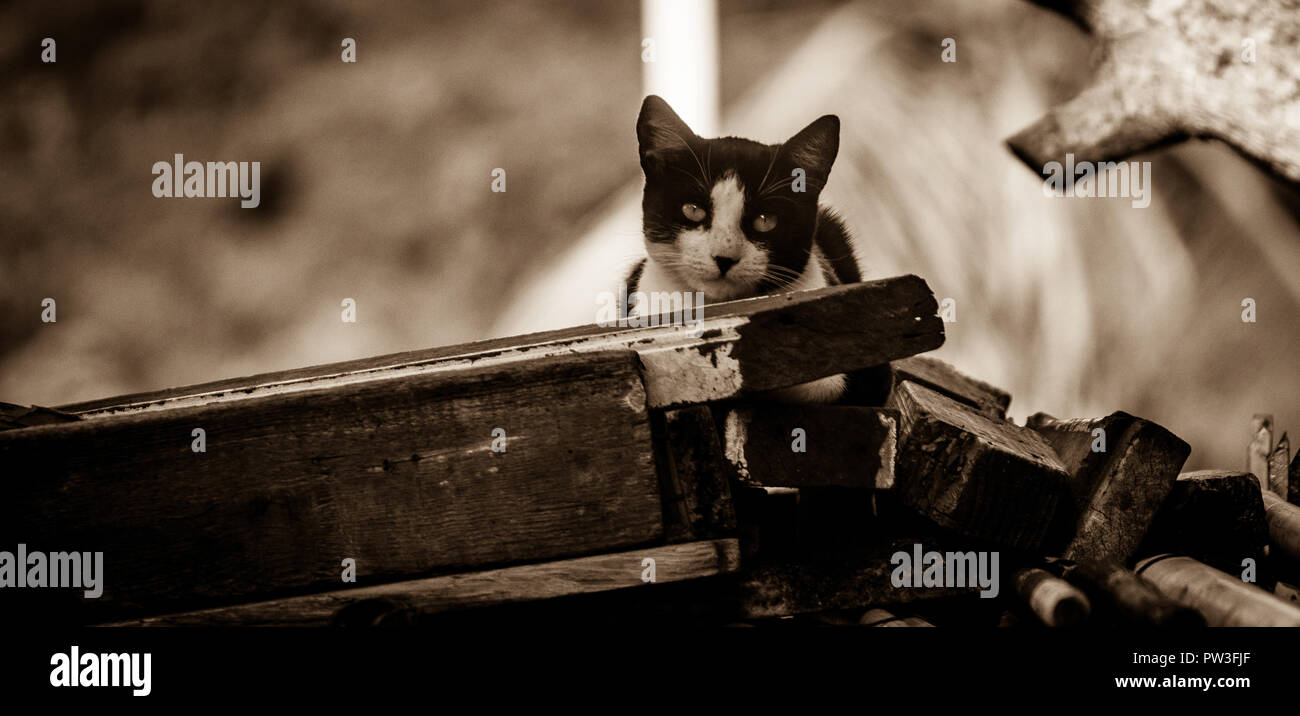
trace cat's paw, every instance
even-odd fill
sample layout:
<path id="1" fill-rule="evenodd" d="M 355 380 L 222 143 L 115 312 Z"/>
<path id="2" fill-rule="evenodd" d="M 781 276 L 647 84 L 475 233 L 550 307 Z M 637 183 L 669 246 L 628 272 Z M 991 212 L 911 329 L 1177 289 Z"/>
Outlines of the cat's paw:
<path id="1" fill-rule="evenodd" d="M 845 375 L 839 374 L 806 383 L 765 392 L 761 396 L 775 401 L 791 403 L 833 403 L 843 395 L 847 386 L 847 379 Z"/>

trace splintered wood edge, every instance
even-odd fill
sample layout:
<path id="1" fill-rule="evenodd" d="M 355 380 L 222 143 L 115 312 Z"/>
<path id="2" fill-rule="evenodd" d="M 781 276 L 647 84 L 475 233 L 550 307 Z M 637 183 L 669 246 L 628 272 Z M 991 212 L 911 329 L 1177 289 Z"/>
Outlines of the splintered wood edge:
<path id="1" fill-rule="evenodd" d="M 366 600 L 390 600 L 399 606 L 425 614 L 602 592 L 711 577 L 736 572 L 740 566 L 739 540 L 732 538 L 665 545 L 631 551 L 392 583 L 195 611 L 106 623 L 101 626 L 182 626 L 327 625 L 339 609 Z M 651 565 L 653 559 L 654 582 L 645 581 Z"/>
<path id="2" fill-rule="evenodd" d="M 856 334 L 871 334 L 881 322 L 896 332 L 883 340 L 907 344 L 901 355 L 897 345 L 878 363 L 936 348 L 943 344 L 943 330 L 932 291 L 922 278 L 908 275 L 886 279 L 707 305 L 714 310 L 694 326 L 662 325 L 646 328 L 609 329 L 593 325 L 339 363 L 61 406 L 59 410 L 90 418 L 199 406 L 414 375 L 486 367 L 503 367 L 544 357 L 621 349 L 636 351 L 643 362 L 649 407 L 675 407 L 727 399 L 745 389 L 781 388 L 763 370 L 797 373 L 786 385 L 804 382 L 864 366 L 826 367 L 825 372 L 810 367 L 806 360 L 771 367 L 761 360 L 767 351 L 799 352 L 802 346 L 781 344 L 780 317 L 808 316 L 812 305 L 825 306 L 823 313 L 842 321 L 847 343 Z M 878 311 L 884 322 L 843 315 L 845 307 Z M 745 347 L 756 339 L 741 336 L 753 324 L 758 345 Z M 784 343 L 800 343 L 792 331 Z M 846 356 L 850 362 L 868 357 Z M 825 334 L 827 325 L 814 327 Z M 742 366 L 752 374 L 743 376 Z"/>

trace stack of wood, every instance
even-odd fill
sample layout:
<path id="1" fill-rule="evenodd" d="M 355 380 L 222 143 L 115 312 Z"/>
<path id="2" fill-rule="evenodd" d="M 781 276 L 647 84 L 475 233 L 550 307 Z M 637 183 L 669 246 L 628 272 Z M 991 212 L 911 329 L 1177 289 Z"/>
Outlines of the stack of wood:
<path id="1" fill-rule="evenodd" d="M 102 597 L 1 590 L 1 598 L 62 622 L 150 625 L 293 624 L 375 625 L 553 619 L 636 621 L 652 618 L 715 624 L 804 622 L 860 625 L 1145 623 L 1163 625 L 1300 624 L 1294 585 L 1300 584 L 1300 507 L 1295 506 L 1297 465 L 1268 444 L 1262 473 L 1179 473 L 1191 448 L 1162 426 L 1121 412 L 1093 420 L 1059 420 L 1039 413 L 1023 427 L 1005 418 L 1011 396 L 924 354 L 944 342 L 936 301 L 923 279 L 905 277 L 708 306 L 700 323 L 611 330 L 594 326 L 316 367 L 48 409 L 7 408 L 0 412 L 0 465 L 10 490 L 0 505 L 0 549 L 103 551 L 106 576 Z M 772 391 L 838 374 L 846 374 L 857 404 L 811 405 L 779 402 Z M 953 564 L 990 557 L 992 585 Z"/>

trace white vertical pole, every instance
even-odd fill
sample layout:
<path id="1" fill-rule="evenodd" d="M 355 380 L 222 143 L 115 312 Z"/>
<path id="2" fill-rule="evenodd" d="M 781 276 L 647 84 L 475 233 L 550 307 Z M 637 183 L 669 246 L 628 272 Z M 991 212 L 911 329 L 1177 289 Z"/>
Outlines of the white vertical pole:
<path id="1" fill-rule="evenodd" d="M 656 94 L 664 98 L 687 124 L 700 136 L 712 137 L 717 135 L 719 122 L 718 79 L 718 21 L 716 0 L 642 0 L 643 49 L 649 47 L 650 53 L 643 52 L 643 87 L 645 94 Z"/>

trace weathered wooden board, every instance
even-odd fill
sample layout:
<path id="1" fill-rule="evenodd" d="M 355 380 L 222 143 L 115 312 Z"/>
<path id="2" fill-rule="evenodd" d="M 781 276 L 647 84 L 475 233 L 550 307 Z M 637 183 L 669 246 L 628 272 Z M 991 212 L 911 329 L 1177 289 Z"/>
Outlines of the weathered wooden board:
<path id="1" fill-rule="evenodd" d="M 915 356 L 891 362 L 892 382 L 895 387 L 903 381 L 908 381 L 922 385 L 975 408 L 984 414 L 1001 419 L 1005 416 L 1011 400 L 1010 394 L 994 386 L 964 374 L 948 363 L 929 356 Z"/>
<path id="2" fill-rule="evenodd" d="M 107 579 L 103 597 L 85 602 L 89 609 L 187 609 L 280 594 L 339 588 L 344 558 L 353 558 L 362 584 L 507 563 L 565 557 L 647 544 L 663 538 L 662 507 L 638 357 L 628 350 L 545 358 L 512 366 L 407 375 L 323 389 L 0 432 L 0 463 L 6 477 L 6 499 L 0 503 L 0 545 L 24 541 L 31 549 L 103 550 Z M 192 452 L 194 429 L 206 431 L 206 452 Z"/>
<path id="3" fill-rule="evenodd" d="M 1041 413 L 1031 416 L 1027 423 L 1050 444 L 1069 475 L 1070 499 L 1063 504 L 1058 516 L 1068 534 L 1061 555 L 1067 559 L 1094 558 L 1126 562 L 1139 546 L 1152 520 L 1168 495 L 1191 449 L 1187 443 L 1157 424 L 1122 412 L 1116 412 L 1106 417 L 1093 420 L 1057 420 Z"/>
<path id="4" fill-rule="evenodd" d="M 1140 561 L 1136 568 L 1137 573 L 1169 597 L 1197 609 L 1204 617 L 1209 626 L 1279 626 L 1300 627 L 1300 609 L 1264 590 L 1186 556 L 1160 555 Z"/>
<path id="5" fill-rule="evenodd" d="M 1034 431 L 988 417 L 974 409 L 927 388 L 905 381 L 892 394 L 888 405 L 900 412 L 899 442 L 895 468 L 895 488 L 903 502 L 941 526 L 1018 549 L 1034 549 L 1041 545 L 1065 491 L 1068 476 L 1049 445 Z"/>
<path id="6" fill-rule="evenodd" d="M 821 562 L 804 560 L 764 564 L 752 570 L 747 568 L 740 586 L 739 609 L 746 618 L 764 618 L 839 609 L 862 608 L 878 605 L 909 603 L 920 600 L 962 596 L 974 597 L 979 586 L 895 586 L 891 578 L 897 566 L 890 561 L 894 551 L 911 551 L 911 541 L 898 540 L 861 553 L 856 558 Z M 942 549 L 926 543 L 926 551 Z"/>
<path id="7" fill-rule="evenodd" d="M 1147 535 L 1138 551 L 1139 556 L 1167 553 L 1184 554 L 1230 573 L 1241 573 L 1243 560 L 1249 558 L 1262 565 L 1268 538 L 1267 522 L 1258 479 L 1251 473 L 1209 470 L 1184 473 L 1176 480 L 1169 495 L 1149 527 Z"/>
<path id="8" fill-rule="evenodd" d="M 722 449 L 711 410 L 705 405 L 656 412 L 652 417 L 664 505 L 664 524 L 669 542 L 709 539 L 733 535 L 737 527 L 735 511 Z"/>
<path id="9" fill-rule="evenodd" d="M 734 573 L 740 568 L 739 547 L 735 538 L 658 546 L 644 549 L 363 587 L 247 604 L 115 622 L 109 626 L 318 626 L 333 623 L 342 610 L 372 611 L 377 618 L 397 610 L 412 616 L 633 588 L 653 588 L 658 585 Z M 652 563 L 654 582 L 648 581 Z"/>
<path id="10" fill-rule="evenodd" d="M 728 465 L 737 480 L 750 485 L 780 487 L 852 487 L 887 489 L 893 485 L 893 468 L 897 431 L 897 412 L 889 409 L 849 406 L 770 404 L 741 405 L 728 410 L 723 420 L 723 442 Z"/>
<path id="11" fill-rule="evenodd" d="M 669 407 L 700 403 L 785 387 L 848 371 L 859 370 L 939 347 L 945 338 L 933 294 L 923 279 L 907 276 L 705 306 L 703 320 L 693 327 L 675 326 L 613 330 L 594 325 L 371 358 L 63 406 L 59 409 L 85 417 L 225 402 L 380 379 L 476 367 L 499 366 L 555 355 L 625 348 L 635 350 L 642 360 L 650 406 Z"/>

